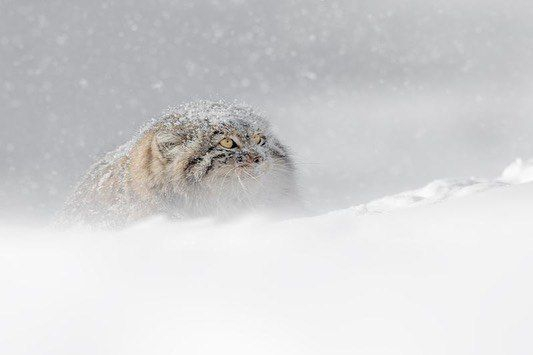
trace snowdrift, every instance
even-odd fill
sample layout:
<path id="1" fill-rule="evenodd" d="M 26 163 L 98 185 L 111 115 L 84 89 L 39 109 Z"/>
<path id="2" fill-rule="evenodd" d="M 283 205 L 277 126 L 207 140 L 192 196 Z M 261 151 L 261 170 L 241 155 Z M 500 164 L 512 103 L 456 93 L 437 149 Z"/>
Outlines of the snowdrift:
<path id="1" fill-rule="evenodd" d="M 531 162 L 516 161 L 494 182 L 476 179 L 438 181 L 421 189 L 320 216 L 273 222 L 256 217 L 222 225 L 206 220 L 175 224 L 157 218 L 116 233 L 80 231 L 64 233 L 9 226 L 0 226 L 0 354 L 391 354 L 524 354 L 533 352 L 530 336 L 533 332 L 533 287 L 530 281 L 533 270 L 533 190 Z"/>

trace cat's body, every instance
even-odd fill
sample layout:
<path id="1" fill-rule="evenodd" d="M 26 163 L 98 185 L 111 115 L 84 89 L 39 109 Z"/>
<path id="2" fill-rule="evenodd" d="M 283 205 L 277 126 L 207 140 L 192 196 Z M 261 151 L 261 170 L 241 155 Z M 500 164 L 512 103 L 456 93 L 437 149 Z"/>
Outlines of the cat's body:
<path id="1" fill-rule="evenodd" d="M 107 155 L 91 167 L 66 204 L 62 216 L 63 222 L 111 227 L 123 226 L 152 215 L 165 214 L 176 217 L 227 216 L 260 210 L 273 211 L 289 207 L 296 198 L 294 165 L 287 150 L 271 132 L 266 121 L 249 108 L 221 103 L 201 101 L 180 106 L 147 125 L 136 138 Z"/>

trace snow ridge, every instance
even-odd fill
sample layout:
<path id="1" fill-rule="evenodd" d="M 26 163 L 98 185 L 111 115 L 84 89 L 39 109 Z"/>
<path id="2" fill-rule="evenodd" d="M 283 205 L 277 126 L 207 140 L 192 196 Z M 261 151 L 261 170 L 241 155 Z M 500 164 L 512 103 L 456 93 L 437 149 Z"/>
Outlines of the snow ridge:
<path id="1" fill-rule="evenodd" d="M 399 209 L 431 204 L 441 202 L 446 200 L 496 188 L 506 187 L 512 185 L 521 184 L 533 181 L 533 159 L 525 160 L 517 159 L 505 169 L 499 177 L 493 180 L 474 178 L 473 177 L 460 179 L 442 179 L 434 181 L 419 189 L 408 191 L 378 199 L 373 201 L 350 208 L 356 215 L 383 213 Z"/>

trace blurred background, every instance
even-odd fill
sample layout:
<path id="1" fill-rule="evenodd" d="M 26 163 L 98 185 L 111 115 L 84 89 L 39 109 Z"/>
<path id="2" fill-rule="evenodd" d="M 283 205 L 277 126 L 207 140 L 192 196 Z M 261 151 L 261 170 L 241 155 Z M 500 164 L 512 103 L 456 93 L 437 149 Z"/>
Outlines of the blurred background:
<path id="1" fill-rule="evenodd" d="M 169 106 L 196 99 L 233 100 L 253 105 L 272 120 L 280 136 L 293 150 L 301 166 L 300 187 L 311 209 L 318 213 L 349 206 L 418 186 L 437 178 L 475 176 L 493 178 L 516 157 L 533 157 L 533 3 L 523 0 L 358 0 L 336 1 L 301 0 L 221 1 L 132 1 L 0 0 L 0 220 L 46 222 L 61 205 L 67 193 L 97 157 L 129 139 L 143 123 Z"/>

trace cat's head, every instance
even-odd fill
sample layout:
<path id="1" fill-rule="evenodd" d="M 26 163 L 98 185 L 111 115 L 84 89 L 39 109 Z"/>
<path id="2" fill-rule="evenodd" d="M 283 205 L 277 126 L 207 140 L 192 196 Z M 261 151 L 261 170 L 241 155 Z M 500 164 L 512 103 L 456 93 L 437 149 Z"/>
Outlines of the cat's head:
<path id="1" fill-rule="evenodd" d="M 168 164 L 167 172 L 169 180 L 173 181 L 183 188 L 184 184 L 195 185 L 228 190 L 235 184 L 243 185 L 242 188 L 249 190 L 255 189 L 266 193 L 278 182 L 281 188 L 292 180 L 294 171 L 293 163 L 287 149 L 273 133 L 267 121 L 250 108 L 218 102 L 201 101 L 184 105 L 172 110 L 166 114 L 156 127 L 154 137 L 157 148 L 161 156 Z"/>

